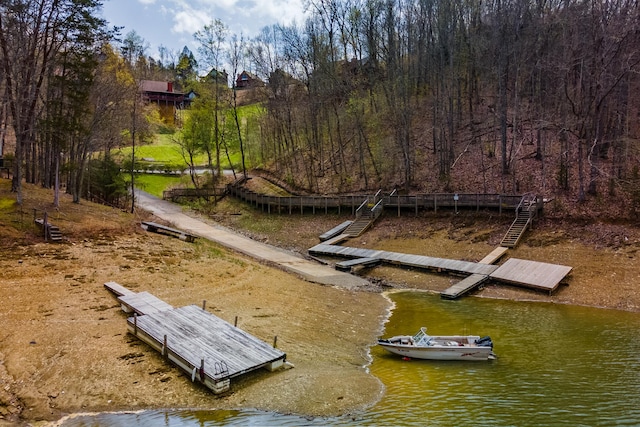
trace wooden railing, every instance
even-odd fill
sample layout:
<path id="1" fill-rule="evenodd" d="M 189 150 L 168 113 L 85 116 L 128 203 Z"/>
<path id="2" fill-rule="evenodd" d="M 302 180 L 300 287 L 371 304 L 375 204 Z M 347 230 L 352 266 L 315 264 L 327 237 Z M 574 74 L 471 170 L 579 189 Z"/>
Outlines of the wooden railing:
<path id="1" fill-rule="evenodd" d="M 522 195 L 483 194 L 475 193 L 439 193 L 408 195 L 401 195 L 395 194 L 386 196 L 378 194 L 374 195 L 361 195 L 303 196 L 280 196 L 260 194 L 239 186 L 229 185 L 227 189 L 229 194 L 263 209 L 265 211 L 286 212 L 290 213 L 294 210 L 304 211 L 305 209 L 318 210 L 338 209 L 338 211 L 345 208 L 350 209 L 352 214 L 356 214 L 357 209 L 364 203 L 379 197 L 380 209 L 414 210 L 417 214 L 418 210 L 433 210 L 454 208 L 461 209 L 493 209 L 514 211 L 523 199 Z"/>
<path id="2" fill-rule="evenodd" d="M 227 188 L 222 187 L 218 188 L 176 188 L 168 190 L 163 191 L 163 199 L 168 200 L 175 200 L 179 198 L 209 198 L 211 197 L 218 198 L 222 197 L 227 194 Z"/>

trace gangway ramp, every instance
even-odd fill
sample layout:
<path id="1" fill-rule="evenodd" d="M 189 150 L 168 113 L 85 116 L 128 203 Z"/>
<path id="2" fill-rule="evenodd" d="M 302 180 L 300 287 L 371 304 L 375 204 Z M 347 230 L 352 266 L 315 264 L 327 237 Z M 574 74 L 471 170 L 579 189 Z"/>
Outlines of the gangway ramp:
<path id="1" fill-rule="evenodd" d="M 485 282 L 489 279 L 489 275 L 479 274 L 472 274 L 459 282 L 453 285 L 447 289 L 441 292 L 441 298 L 446 299 L 456 299 L 461 296 L 475 289 Z"/>

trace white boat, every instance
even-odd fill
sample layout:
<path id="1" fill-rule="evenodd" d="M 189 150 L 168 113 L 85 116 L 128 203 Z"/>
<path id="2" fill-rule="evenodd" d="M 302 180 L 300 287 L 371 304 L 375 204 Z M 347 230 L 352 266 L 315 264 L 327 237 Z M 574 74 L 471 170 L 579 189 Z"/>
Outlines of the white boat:
<path id="1" fill-rule="evenodd" d="M 432 360 L 470 360 L 475 361 L 492 360 L 497 357 L 493 352 L 493 343 L 490 337 L 470 336 L 431 336 L 427 334 L 425 327 L 422 327 L 418 333 L 412 336 L 408 335 L 396 336 L 386 339 L 378 339 L 378 344 L 390 352 L 396 354 L 409 358 Z"/>

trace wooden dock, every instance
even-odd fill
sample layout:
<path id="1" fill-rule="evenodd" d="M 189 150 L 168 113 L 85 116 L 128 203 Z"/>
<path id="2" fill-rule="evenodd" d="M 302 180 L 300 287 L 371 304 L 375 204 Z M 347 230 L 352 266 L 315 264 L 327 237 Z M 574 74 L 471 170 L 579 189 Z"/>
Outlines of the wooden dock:
<path id="1" fill-rule="evenodd" d="M 494 264 L 498 261 L 505 255 L 509 248 L 505 247 L 499 246 L 481 260 L 480 259 L 479 263 L 484 264 Z"/>
<path id="2" fill-rule="evenodd" d="M 519 286 L 541 290 L 551 293 L 558 287 L 561 282 L 571 271 L 573 267 L 511 258 L 490 275 L 491 279 Z"/>
<path id="3" fill-rule="evenodd" d="M 373 258 L 378 259 L 386 263 L 424 269 L 434 270 L 438 272 L 448 272 L 454 274 L 468 275 L 477 273 L 487 275 L 493 272 L 497 267 L 493 265 L 488 265 L 465 261 L 461 261 L 417 255 L 367 249 L 354 248 L 350 247 L 324 244 L 318 244 L 308 250 L 311 255 L 321 255 L 338 256 L 352 259 L 357 258 Z"/>
<path id="4" fill-rule="evenodd" d="M 197 306 L 193 305 L 179 308 L 175 308 L 147 292 L 135 293 L 114 282 L 107 282 L 104 287 L 115 293 L 125 308 L 134 312 L 134 316 L 127 319 L 128 331 L 162 354 L 163 357 L 180 368 L 195 382 L 201 383 L 217 394 L 229 390 L 231 379 L 258 369 L 265 368 L 271 371 L 282 367 L 286 361 L 286 353 L 283 352 Z"/>
<path id="5" fill-rule="evenodd" d="M 472 274 L 464 279 L 445 290 L 441 294 L 441 298 L 446 299 L 456 299 L 461 296 L 475 289 L 485 282 L 489 279 L 489 275 L 479 274 Z"/>
<path id="6" fill-rule="evenodd" d="M 507 252 L 499 249 L 494 251 L 478 263 L 384 251 L 323 244 L 308 249 L 310 254 L 316 256 L 337 256 L 354 259 L 356 265 L 358 259 L 375 259 L 386 263 L 459 275 L 470 276 L 441 293 L 443 298 L 454 299 L 476 288 L 489 279 L 517 286 L 539 290 L 543 290 L 551 293 L 555 291 L 565 277 L 571 272 L 572 268 L 567 266 L 511 258 L 500 266 L 493 265 L 486 262 L 490 261 L 494 262 Z"/>
<path id="7" fill-rule="evenodd" d="M 141 224 L 147 231 L 152 232 L 160 233 L 170 235 L 189 242 L 194 242 L 197 236 L 184 231 L 173 228 L 160 224 L 153 222 L 143 221 Z"/>
<path id="8" fill-rule="evenodd" d="M 353 259 L 336 263 L 335 267 L 337 270 L 350 272 L 353 268 L 357 266 L 366 267 L 372 267 L 378 265 L 383 261 L 377 258 L 356 258 Z"/>
<path id="9" fill-rule="evenodd" d="M 135 313 L 139 315 L 153 314 L 154 313 L 173 309 L 174 307 L 162 300 L 147 292 L 141 292 L 139 293 L 135 293 L 119 296 L 118 299 L 121 303 L 123 311 L 127 313 Z"/>
<path id="10" fill-rule="evenodd" d="M 341 234 L 348 227 L 354 222 L 350 220 L 349 220 L 342 223 L 326 232 L 319 236 L 320 241 L 327 241 L 334 238 Z"/>

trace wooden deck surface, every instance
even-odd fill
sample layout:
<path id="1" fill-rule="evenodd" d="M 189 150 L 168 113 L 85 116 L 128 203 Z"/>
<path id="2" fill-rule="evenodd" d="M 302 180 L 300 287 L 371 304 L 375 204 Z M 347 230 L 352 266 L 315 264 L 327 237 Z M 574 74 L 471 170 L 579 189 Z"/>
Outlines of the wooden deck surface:
<path id="1" fill-rule="evenodd" d="M 441 298 L 448 299 L 455 299 L 469 292 L 479 286 L 490 278 L 488 275 L 480 274 L 472 274 L 459 282 L 453 285 L 447 289 L 441 292 Z"/>
<path id="2" fill-rule="evenodd" d="M 168 336 L 166 350 L 177 357 L 190 368 L 200 368 L 204 359 L 204 373 L 215 382 L 229 379 L 286 358 L 286 354 L 197 306 L 193 305 L 141 316 L 132 317 L 127 320 L 129 331 L 137 336 L 142 332 L 154 341 L 157 347 L 164 346 L 164 335 Z"/>
<path id="3" fill-rule="evenodd" d="M 469 291 L 487 279 L 480 280 L 480 276 L 488 276 L 489 279 L 523 287 L 553 292 L 567 275 L 571 272 L 572 268 L 567 266 L 511 258 L 499 266 L 490 264 L 469 262 L 384 251 L 332 245 L 322 243 L 309 249 L 309 253 L 313 255 L 338 256 L 353 259 L 363 258 L 378 259 L 387 263 L 456 274 L 471 275 L 476 277 L 464 280 L 445 291 L 445 299 L 450 295 L 462 295 L 461 289 L 466 287 Z M 495 259 L 500 253 L 505 254 L 498 248 L 482 260 Z"/>
<path id="4" fill-rule="evenodd" d="M 552 292 L 558 287 L 561 282 L 571 271 L 572 267 L 533 261 L 510 258 L 496 270 L 490 274 L 490 278 L 496 280 L 526 287 Z"/>
<path id="5" fill-rule="evenodd" d="M 380 264 L 381 260 L 377 258 L 356 258 L 336 263 L 335 268 L 341 271 L 351 271 L 353 267 L 360 266 L 371 267 Z"/>
<path id="6" fill-rule="evenodd" d="M 353 221 L 349 220 L 345 221 L 337 226 L 333 228 L 319 236 L 319 239 L 324 242 L 337 236 L 341 234 L 347 227 L 353 223 Z"/>
<path id="7" fill-rule="evenodd" d="M 147 292 L 136 293 L 126 294 L 118 297 L 118 300 L 129 309 L 129 312 L 134 312 L 140 315 L 150 314 L 173 309 L 174 307 L 153 295 Z"/>
<path id="8" fill-rule="evenodd" d="M 313 255 L 320 255 L 339 256 L 349 258 L 376 258 L 388 263 L 418 268 L 429 269 L 458 274 L 483 274 L 487 275 L 493 272 L 497 267 L 493 265 L 488 265 L 465 261 L 454 260 L 417 255 L 406 254 L 394 252 L 355 248 L 335 245 L 319 244 L 309 249 L 309 253 Z"/>
<path id="9" fill-rule="evenodd" d="M 113 293 L 117 296 L 130 295 L 134 294 L 136 293 L 132 291 L 116 282 L 111 281 L 109 282 L 104 283 L 104 287 Z"/>
<path id="10" fill-rule="evenodd" d="M 147 231 L 152 232 L 171 235 L 173 236 L 189 242 L 194 242 L 197 236 L 187 232 L 153 222 L 143 221 L 141 224 Z"/>
<path id="11" fill-rule="evenodd" d="M 509 248 L 505 247 L 499 246 L 481 260 L 480 259 L 479 263 L 484 264 L 494 264 L 501 258 L 505 255 Z"/>
<path id="12" fill-rule="evenodd" d="M 286 359 L 286 354 L 201 308 L 194 305 L 180 308 L 176 308 L 147 292 L 136 293 L 115 282 L 108 282 L 103 285 L 118 297 L 125 311 L 134 312 L 134 316 L 126 319 L 129 332 L 159 352 L 167 359 L 191 376 L 191 380 L 200 382 L 216 393 L 227 391 L 230 386 L 230 379 L 237 376 L 263 367 L 272 370 L 282 367 Z"/>

